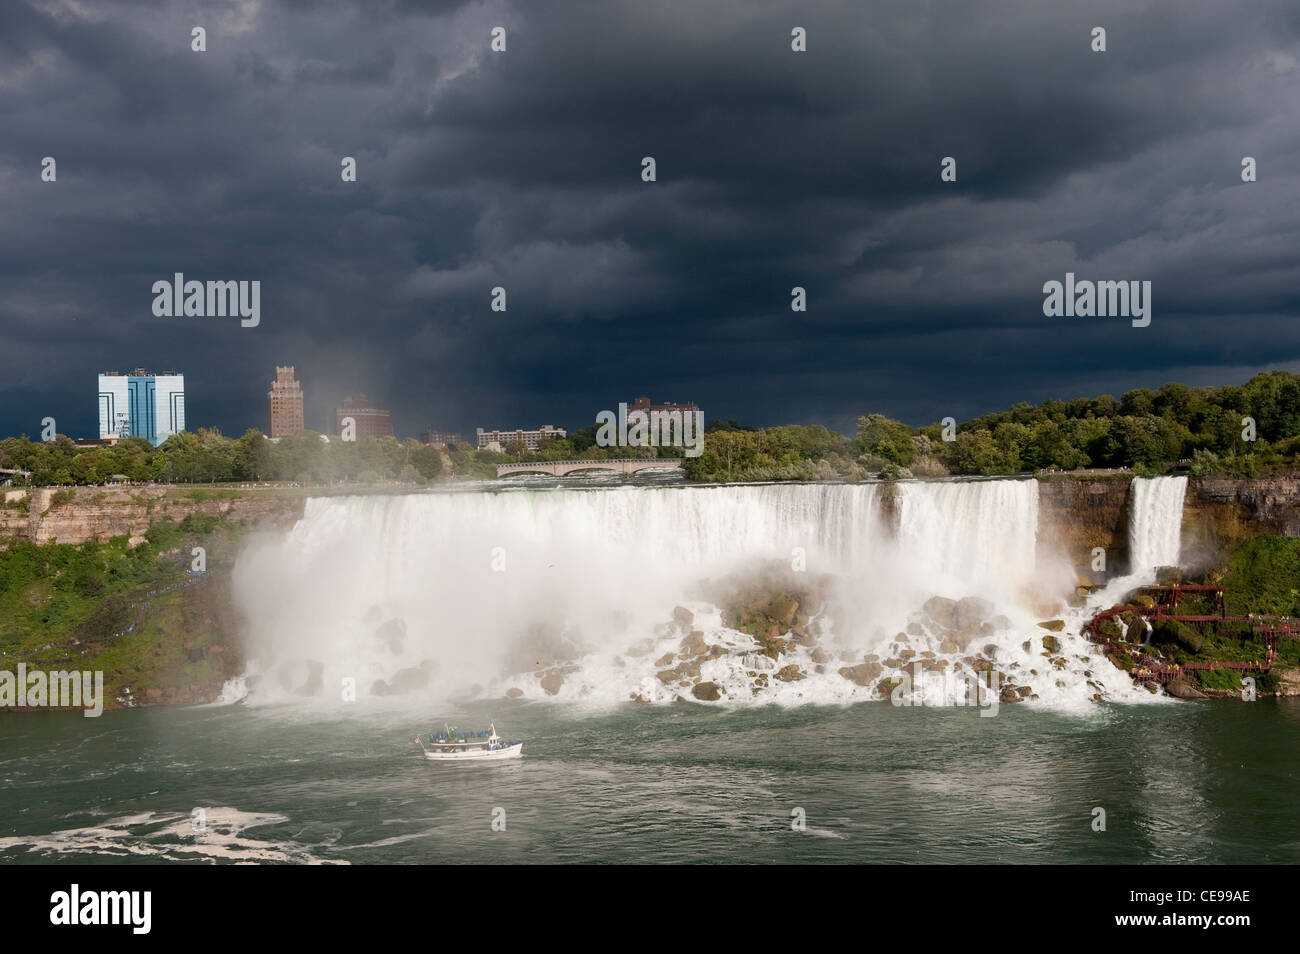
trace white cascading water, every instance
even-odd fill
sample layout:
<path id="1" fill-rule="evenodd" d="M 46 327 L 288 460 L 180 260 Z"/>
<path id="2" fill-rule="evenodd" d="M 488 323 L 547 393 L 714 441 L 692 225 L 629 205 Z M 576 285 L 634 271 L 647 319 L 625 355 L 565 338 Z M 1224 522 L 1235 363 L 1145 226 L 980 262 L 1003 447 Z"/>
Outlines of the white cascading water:
<path id="1" fill-rule="evenodd" d="M 1131 486 L 1131 497 L 1129 556 L 1130 572 L 1138 574 L 1153 573 L 1158 566 L 1178 566 L 1181 549 L 1181 524 L 1187 476 L 1164 476 L 1148 479 L 1135 479 Z"/>
<path id="2" fill-rule="evenodd" d="M 898 547 L 908 560 L 946 583 L 945 589 L 962 588 L 962 595 L 981 593 L 995 599 L 1013 597 L 1017 589 L 1035 578 L 1038 519 L 1038 483 L 1032 480 L 936 482 L 899 484 Z"/>
<path id="3" fill-rule="evenodd" d="M 1128 544 L 1129 548 L 1128 572 L 1098 592 L 1090 603 L 1102 608 L 1115 604 L 1134 588 L 1154 582 L 1158 566 L 1178 566 L 1181 553 L 1181 527 L 1187 477 L 1179 475 L 1150 478 L 1135 478 L 1130 484 Z"/>
<path id="4" fill-rule="evenodd" d="M 722 687 L 728 702 L 843 702 L 878 697 L 875 686 L 857 686 L 838 671 L 875 653 L 882 661 L 903 647 L 953 660 L 987 648 L 1044 702 L 1079 702 L 1091 695 L 1082 664 L 1055 672 L 1021 644 L 1041 634 L 1042 592 L 1067 593 L 1073 579 L 1063 563 L 1038 563 L 1038 484 L 1032 480 L 904 482 L 892 487 L 895 533 L 884 505 L 885 486 L 828 484 L 439 493 L 310 499 L 303 518 L 290 533 L 261 539 L 248 548 L 235 567 L 235 593 L 249 623 L 250 704 L 292 701 L 334 706 L 349 679 L 360 703 L 428 706 L 431 701 L 471 693 L 609 704 L 628 700 L 671 701 L 684 690 L 656 679 L 658 657 L 677 648 L 683 633 L 667 625 L 677 604 L 691 608 L 708 644 L 726 647 L 728 655 L 704 662 L 703 677 Z M 790 566 L 797 558 L 810 576 L 835 575 L 837 617 L 824 620 L 819 646 L 793 648 L 777 665 L 797 664 L 804 678 L 753 689 L 753 668 L 769 668 L 749 637 L 723 627 L 719 610 L 700 599 L 701 583 L 744 576 L 762 561 Z M 987 599 L 998 622 L 969 647 L 947 648 L 919 608 L 933 597 Z M 1172 497 L 1163 490 L 1151 497 L 1152 519 L 1168 522 Z M 536 670 L 563 668 L 561 687 L 543 692 Z M 1102 659 L 1111 696 L 1128 695 L 1126 681 Z M 1144 523 L 1142 532 L 1156 542 L 1168 531 Z"/>

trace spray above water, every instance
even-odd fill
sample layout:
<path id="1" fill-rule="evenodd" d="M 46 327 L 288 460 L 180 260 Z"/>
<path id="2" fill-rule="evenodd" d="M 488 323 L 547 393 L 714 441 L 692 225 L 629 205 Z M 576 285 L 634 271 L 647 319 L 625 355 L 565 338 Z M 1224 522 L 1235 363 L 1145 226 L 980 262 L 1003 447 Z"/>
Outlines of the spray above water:
<path id="1" fill-rule="evenodd" d="M 827 484 L 444 493 L 312 499 L 292 532 L 252 544 L 235 567 L 234 591 L 249 622 L 250 704 L 296 701 L 334 708 L 348 702 L 426 707 L 436 700 L 476 693 L 587 702 L 670 701 L 680 695 L 723 702 L 845 702 L 882 696 L 878 681 L 912 658 L 952 672 L 978 655 L 1024 670 L 1015 677 L 1046 698 L 1059 694 L 1055 683 L 1068 680 L 1067 696 L 1087 698 L 1082 674 L 1053 672 L 1039 687 L 1028 670 L 1051 667 L 1024 654 L 1046 591 L 1065 595 L 1073 581 L 1066 564 L 1044 558 L 1038 539 L 1038 484 L 1033 479 L 845 485 Z M 788 609 L 799 632 L 743 634 L 717 594 L 747 582 L 759 586 L 775 565 L 791 580 L 825 580 L 823 603 Z M 1156 523 L 1168 522 L 1172 498 L 1160 490 Z M 1144 525 L 1142 533 L 1166 548 L 1168 529 Z"/>

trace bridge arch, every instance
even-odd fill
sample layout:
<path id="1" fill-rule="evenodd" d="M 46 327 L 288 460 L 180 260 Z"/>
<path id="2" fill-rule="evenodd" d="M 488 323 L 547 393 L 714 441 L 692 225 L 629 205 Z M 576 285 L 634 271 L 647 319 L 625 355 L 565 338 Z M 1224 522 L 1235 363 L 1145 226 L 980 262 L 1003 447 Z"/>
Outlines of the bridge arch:
<path id="1" fill-rule="evenodd" d="M 682 458 L 641 458 L 635 459 L 592 459 L 510 463 L 497 465 L 497 477 L 519 474 L 545 474 L 558 477 L 585 471 L 604 471 L 625 474 L 634 474 L 643 470 L 658 469 L 682 469 Z"/>

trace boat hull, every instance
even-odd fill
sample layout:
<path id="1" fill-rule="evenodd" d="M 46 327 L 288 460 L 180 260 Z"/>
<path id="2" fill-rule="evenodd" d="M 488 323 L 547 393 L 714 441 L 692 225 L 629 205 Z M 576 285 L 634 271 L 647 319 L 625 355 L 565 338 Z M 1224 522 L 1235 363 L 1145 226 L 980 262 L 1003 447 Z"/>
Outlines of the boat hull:
<path id="1" fill-rule="evenodd" d="M 428 761 L 442 762 L 497 761 L 517 758 L 521 757 L 523 743 L 522 742 L 489 751 L 435 752 L 424 748 L 424 756 Z"/>

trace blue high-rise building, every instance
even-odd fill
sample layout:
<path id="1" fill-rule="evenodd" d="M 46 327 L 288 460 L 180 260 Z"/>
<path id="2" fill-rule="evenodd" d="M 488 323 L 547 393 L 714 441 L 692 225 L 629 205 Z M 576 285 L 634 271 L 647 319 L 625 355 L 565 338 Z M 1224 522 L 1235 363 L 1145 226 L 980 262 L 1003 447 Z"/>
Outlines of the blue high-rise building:
<path id="1" fill-rule="evenodd" d="M 146 438 L 155 446 L 159 446 L 170 436 L 185 430 L 184 377 L 180 374 L 153 375 L 141 369 L 127 374 L 106 372 L 99 375 L 99 435 L 102 439 L 114 434 L 122 437 L 137 436 Z"/>

